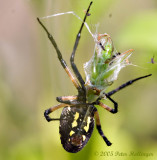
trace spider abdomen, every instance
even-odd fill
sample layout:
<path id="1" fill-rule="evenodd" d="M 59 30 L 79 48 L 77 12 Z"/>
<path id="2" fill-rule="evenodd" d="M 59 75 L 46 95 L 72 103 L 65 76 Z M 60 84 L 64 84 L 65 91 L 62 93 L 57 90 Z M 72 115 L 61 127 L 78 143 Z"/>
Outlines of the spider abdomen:
<path id="1" fill-rule="evenodd" d="M 94 125 L 94 106 L 73 106 L 71 107 L 65 107 L 62 112 L 60 119 L 60 125 L 59 129 L 61 142 L 65 150 L 72 153 L 75 153 L 81 150 L 87 143 L 93 131 Z"/>

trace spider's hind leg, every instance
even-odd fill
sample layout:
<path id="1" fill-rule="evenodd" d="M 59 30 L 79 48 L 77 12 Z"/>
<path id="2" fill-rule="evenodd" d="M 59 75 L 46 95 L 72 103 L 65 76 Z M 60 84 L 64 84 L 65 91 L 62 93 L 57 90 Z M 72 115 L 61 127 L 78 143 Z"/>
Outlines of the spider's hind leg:
<path id="1" fill-rule="evenodd" d="M 99 133 L 104 140 L 106 142 L 107 146 L 111 146 L 112 144 L 107 138 L 104 134 L 101 128 L 101 125 L 99 115 L 97 109 L 95 108 L 94 114 L 96 121 L 96 126 Z"/>

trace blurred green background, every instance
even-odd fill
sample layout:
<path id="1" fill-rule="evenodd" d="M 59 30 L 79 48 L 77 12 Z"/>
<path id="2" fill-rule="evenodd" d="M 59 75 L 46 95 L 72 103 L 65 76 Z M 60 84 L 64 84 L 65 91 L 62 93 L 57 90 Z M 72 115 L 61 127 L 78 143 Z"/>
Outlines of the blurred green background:
<path id="1" fill-rule="evenodd" d="M 55 96 L 74 95 L 77 93 L 73 85 L 59 63 L 56 54 L 45 33 L 41 27 L 37 22 L 36 17 L 42 17 L 56 13 L 74 10 L 80 17 L 84 16 L 84 11 L 89 4 L 89 0 L 27 0 L 1 1 L 0 10 L 0 17 L 1 21 L 0 30 L 0 116 L 1 120 L 0 125 L 0 160 L 61 160 L 75 160 L 79 159 L 94 160 L 104 159 L 111 160 L 144 160 L 146 159 L 153 160 L 157 159 L 157 107 L 156 103 L 157 97 L 157 64 L 148 63 L 154 54 L 157 63 L 157 0 L 95 0 L 90 11 L 91 15 L 87 21 L 93 33 L 95 32 L 95 24 L 99 23 L 98 33 L 107 33 L 111 36 L 115 46 L 118 51 L 123 52 L 131 48 L 135 50 L 130 61 L 140 67 L 129 66 L 122 70 L 117 81 L 110 87 L 108 91 L 129 80 L 152 72 L 153 76 L 142 80 L 112 96 L 119 103 L 119 113 L 112 115 L 102 108 L 98 108 L 100 115 L 103 130 L 106 135 L 113 144 L 111 147 L 107 147 L 95 128 L 90 140 L 84 149 L 76 154 L 67 153 L 61 146 L 59 135 L 59 122 L 55 122 L 47 123 L 43 115 L 44 110 L 57 104 Z M 57 17 L 43 20 L 43 22 L 54 36 L 63 55 L 69 66 L 69 59 L 73 46 L 75 38 L 81 23 L 77 18 L 71 15 L 65 15 Z M 93 55 L 94 43 L 86 28 L 84 28 L 77 52 L 76 57 L 76 64 L 84 77 L 83 64 Z M 60 116 L 61 110 L 58 110 L 51 115 L 56 118 Z M 137 154 L 136 156 L 130 156 L 130 152 Z M 112 106 L 112 103 L 106 101 L 106 104 Z"/>

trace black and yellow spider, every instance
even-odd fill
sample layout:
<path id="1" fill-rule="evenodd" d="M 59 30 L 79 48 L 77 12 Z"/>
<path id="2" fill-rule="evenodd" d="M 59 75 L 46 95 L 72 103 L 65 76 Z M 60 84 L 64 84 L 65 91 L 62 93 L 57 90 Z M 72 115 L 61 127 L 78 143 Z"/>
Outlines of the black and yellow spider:
<path id="1" fill-rule="evenodd" d="M 60 120 L 60 124 L 59 129 L 61 142 L 65 150 L 69 152 L 75 153 L 81 150 L 87 143 L 90 138 L 93 131 L 95 120 L 96 122 L 96 126 L 99 133 L 109 147 L 112 144 L 107 138 L 102 131 L 99 116 L 97 109 L 94 105 L 99 105 L 113 114 L 118 112 L 118 103 L 114 101 L 111 97 L 113 94 L 138 80 L 151 76 L 151 74 L 140 77 L 129 81 L 123 84 L 116 89 L 109 92 L 105 94 L 105 89 L 113 83 L 116 79 L 121 68 L 128 64 L 128 59 L 132 50 L 129 50 L 123 53 L 116 52 L 111 39 L 108 34 L 100 34 L 96 35 L 95 42 L 95 51 L 94 55 L 89 62 L 86 63 L 84 67 L 86 74 L 86 83 L 80 73 L 74 61 L 76 49 L 77 49 L 81 34 L 83 28 L 91 6 L 93 2 L 91 2 L 87 10 L 80 29 L 79 29 L 73 49 L 70 60 L 71 66 L 75 76 L 74 76 L 64 60 L 60 51 L 53 37 L 42 23 L 38 17 L 37 19 L 40 24 L 46 32 L 49 39 L 57 52 L 58 58 L 62 66 L 65 70 L 68 75 L 76 88 L 79 94 L 75 96 L 64 96 L 56 98 L 59 104 L 50 108 L 45 111 L 44 116 L 48 122 L 56 120 Z M 63 108 L 61 115 L 59 119 L 51 118 L 50 119 L 49 114 L 60 108 Z M 100 101 L 104 98 L 109 99 L 114 105 L 114 110 Z"/>

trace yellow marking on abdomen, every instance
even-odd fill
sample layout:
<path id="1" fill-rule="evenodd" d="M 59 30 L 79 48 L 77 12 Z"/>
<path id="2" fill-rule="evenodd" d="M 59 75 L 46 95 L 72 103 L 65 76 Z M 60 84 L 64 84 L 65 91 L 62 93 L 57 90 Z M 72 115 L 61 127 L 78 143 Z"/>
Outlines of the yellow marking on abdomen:
<path id="1" fill-rule="evenodd" d="M 86 137 L 85 135 L 82 135 L 83 141 L 85 141 Z"/>
<path id="2" fill-rule="evenodd" d="M 77 126 L 77 120 L 79 117 L 79 113 L 77 111 L 74 117 L 74 121 L 72 123 L 72 128 Z"/>
<path id="3" fill-rule="evenodd" d="M 72 129 L 69 134 L 71 136 L 75 133 Z"/>
<path id="4" fill-rule="evenodd" d="M 87 133 L 89 129 L 89 125 L 91 121 L 90 122 L 90 117 L 88 117 L 87 120 L 87 126 L 84 127 L 84 129 Z"/>

